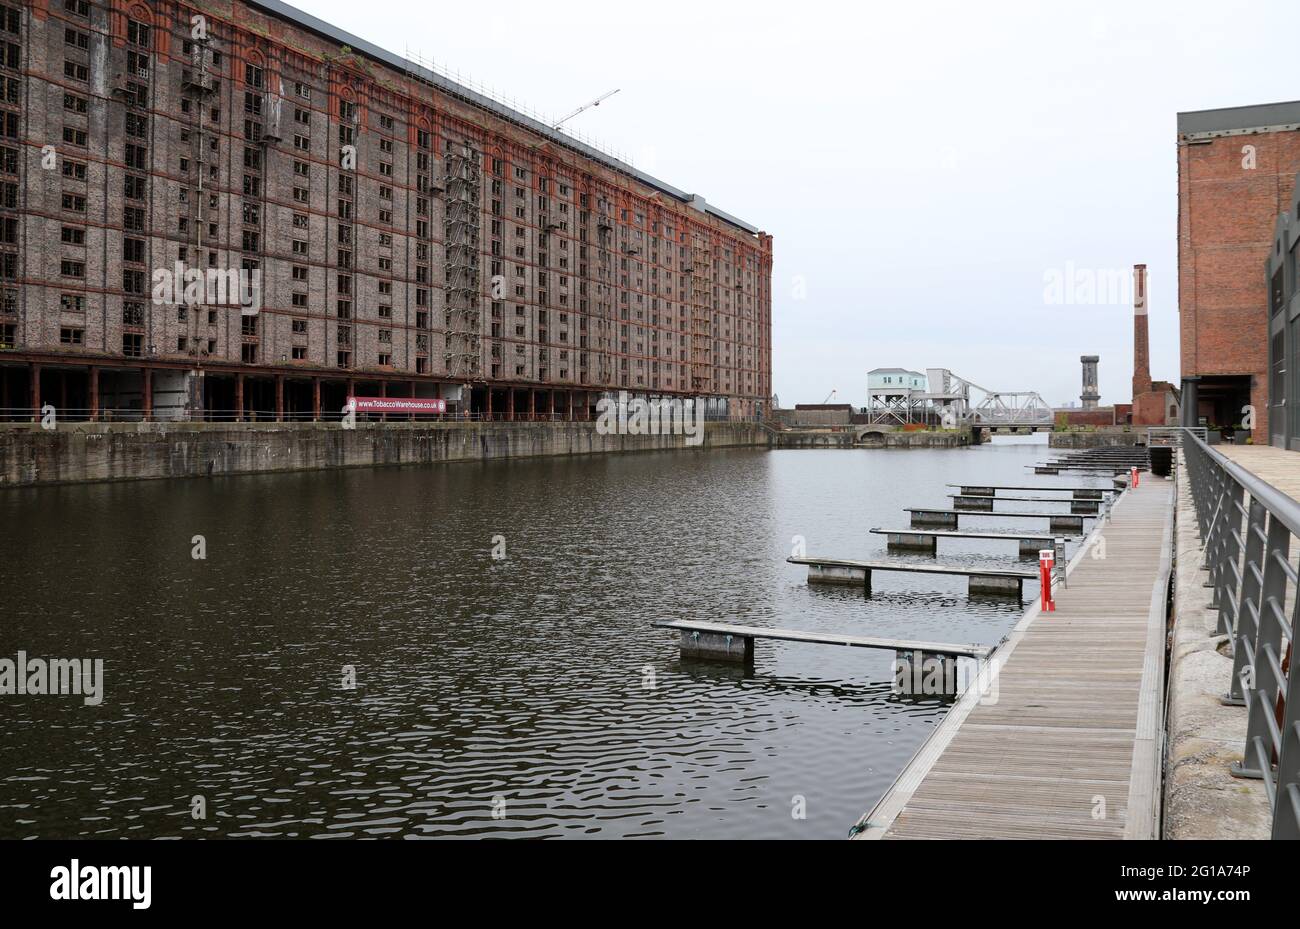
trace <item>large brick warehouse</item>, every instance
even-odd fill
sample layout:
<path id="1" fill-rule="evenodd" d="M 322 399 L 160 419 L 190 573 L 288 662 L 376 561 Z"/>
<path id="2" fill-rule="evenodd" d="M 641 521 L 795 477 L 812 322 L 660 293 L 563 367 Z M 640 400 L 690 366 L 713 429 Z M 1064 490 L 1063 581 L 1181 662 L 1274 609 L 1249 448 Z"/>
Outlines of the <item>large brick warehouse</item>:
<path id="1" fill-rule="evenodd" d="M 0 418 L 30 421 L 46 403 L 68 418 L 308 419 L 336 417 L 349 395 L 445 399 L 453 413 L 509 418 L 589 418 L 602 393 L 705 398 L 712 415 L 743 419 L 765 414 L 771 391 L 771 236 L 550 127 L 279 2 L 172 3 L 159 0 L 0 0 Z M 257 300 L 223 299 L 181 286 L 195 276 L 257 282 Z"/>
<path id="2" fill-rule="evenodd" d="M 1300 301 L 1293 300 L 1296 276 L 1296 221 L 1300 216 L 1295 196 L 1296 176 L 1300 169 L 1300 101 L 1179 113 L 1177 118 L 1179 173 L 1179 293 L 1184 412 L 1187 425 L 1246 426 L 1248 410 L 1254 410 L 1253 442 L 1300 450 L 1300 377 L 1297 373 Z"/>

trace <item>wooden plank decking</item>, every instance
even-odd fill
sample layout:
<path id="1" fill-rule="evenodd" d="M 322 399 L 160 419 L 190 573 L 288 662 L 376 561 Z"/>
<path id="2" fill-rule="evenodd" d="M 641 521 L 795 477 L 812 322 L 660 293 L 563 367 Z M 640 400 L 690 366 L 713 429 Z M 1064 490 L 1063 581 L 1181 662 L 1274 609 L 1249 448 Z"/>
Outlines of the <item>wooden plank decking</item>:
<path id="1" fill-rule="evenodd" d="M 1126 493 L 1072 562 L 1068 589 L 1057 588 L 1057 612 L 1042 615 L 1032 608 L 992 659 L 996 681 L 985 699 L 973 691 L 963 696 L 860 826 L 859 838 L 1155 838 L 1158 834 L 1166 591 L 1169 577 L 1173 502 L 1173 483 L 1145 475 L 1139 487 Z M 1105 559 L 1092 557 L 1100 535 L 1105 541 Z"/>
<path id="2" fill-rule="evenodd" d="M 1094 513 L 1038 512 L 1024 512 L 958 509 L 915 507 L 908 507 L 903 510 L 909 513 L 919 513 L 946 516 L 987 516 L 1017 518 L 1056 519 L 1081 518 L 1096 519 L 1098 515 Z M 1064 502 L 1093 502 L 1091 501 L 1060 501 Z"/>
<path id="3" fill-rule="evenodd" d="M 925 537 L 982 540 L 1032 540 L 1050 544 L 1059 536 L 1071 541 L 1077 541 L 1077 536 L 1061 536 L 1033 531 L 1019 533 L 1008 531 L 990 531 L 982 532 L 959 530 L 943 530 L 916 528 L 873 528 L 868 531 L 873 534 L 927 536 Z"/>
<path id="4" fill-rule="evenodd" d="M 986 484 L 974 481 L 962 483 L 947 483 L 947 487 L 969 488 L 978 487 L 996 491 L 1006 490 L 1021 491 L 1087 492 L 1110 493 L 1117 493 L 1121 489 L 1113 486 L 1095 486 L 1091 487 L 1071 486 L 1062 487 L 1056 486 L 1030 485 L 998 485 Z M 974 494 L 961 494 L 966 497 Z"/>
<path id="5" fill-rule="evenodd" d="M 864 561 L 824 558 L 791 556 L 786 559 L 788 563 L 797 565 L 839 567 L 882 572 L 920 573 L 962 576 L 996 577 L 1012 579 L 1035 580 L 1038 576 L 1037 571 L 1018 567 L 944 565 L 899 561 L 888 561 L 880 560 Z"/>
<path id="6" fill-rule="evenodd" d="M 1239 465 L 1251 471 L 1261 479 L 1295 499 L 1300 500 L 1300 453 L 1268 446 L 1223 444 L 1214 448 Z"/>
<path id="7" fill-rule="evenodd" d="M 653 623 L 654 627 L 687 632 L 705 632 L 743 638 L 764 639 L 909 652 L 919 651 L 924 653 L 981 659 L 986 658 L 991 650 L 990 646 L 971 644 L 944 643 L 833 633 L 827 633 L 726 624 L 703 621 L 676 620 Z"/>

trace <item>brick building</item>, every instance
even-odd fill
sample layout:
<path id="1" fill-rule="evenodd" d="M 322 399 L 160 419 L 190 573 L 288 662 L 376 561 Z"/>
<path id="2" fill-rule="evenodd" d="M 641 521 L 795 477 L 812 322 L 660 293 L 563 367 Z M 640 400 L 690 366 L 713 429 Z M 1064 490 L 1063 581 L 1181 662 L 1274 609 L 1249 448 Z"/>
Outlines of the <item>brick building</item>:
<path id="1" fill-rule="evenodd" d="M 1183 392 L 1186 423 L 1201 421 L 1222 427 L 1242 424 L 1248 405 L 1255 410 L 1253 440 L 1258 443 L 1284 444 L 1282 432 L 1271 427 L 1284 424 L 1281 390 L 1270 399 L 1269 378 L 1270 318 L 1270 291 L 1267 264 L 1274 249 L 1279 216 L 1292 210 L 1296 172 L 1300 170 L 1300 102 L 1178 113 L 1179 205 L 1179 291 Z"/>
<path id="2" fill-rule="evenodd" d="M 186 4 L 152 0 L 0 0 L 0 415 L 27 420 L 46 401 L 69 417 L 316 418 L 337 414 L 348 395 L 444 398 L 455 411 L 497 416 L 588 417 L 603 392 L 705 398 L 712 414 L 744 418 L 763 413 L 771 390 L 771 237 L 739 219 L 486 97 L 274 0 Z M 197 274 L 200 284 L 228 279 L 244 288 L 244 299 L 181 288 Z"/>

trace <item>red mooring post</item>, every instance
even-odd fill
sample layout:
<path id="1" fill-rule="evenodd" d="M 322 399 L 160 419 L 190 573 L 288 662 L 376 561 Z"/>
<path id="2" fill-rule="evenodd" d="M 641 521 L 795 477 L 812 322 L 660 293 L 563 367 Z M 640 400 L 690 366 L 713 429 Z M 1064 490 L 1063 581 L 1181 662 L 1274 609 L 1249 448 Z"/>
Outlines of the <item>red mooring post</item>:
<path id="1" fill-rule="evenodd" d="M 1139 471 L 1137 467 L 1131 467 L 1131 486 L 1136 489 L 1139 485 Z"/>
<path id="2" fill-rule="evenodd" d="M 1052 598 L 1052 574 L 1054 565 L 1055 555 L 1054 550 L 1040 550 L 1040 573 L 1041 611 L 1045 613 L 1055 611 L 1055 604 Z"/>

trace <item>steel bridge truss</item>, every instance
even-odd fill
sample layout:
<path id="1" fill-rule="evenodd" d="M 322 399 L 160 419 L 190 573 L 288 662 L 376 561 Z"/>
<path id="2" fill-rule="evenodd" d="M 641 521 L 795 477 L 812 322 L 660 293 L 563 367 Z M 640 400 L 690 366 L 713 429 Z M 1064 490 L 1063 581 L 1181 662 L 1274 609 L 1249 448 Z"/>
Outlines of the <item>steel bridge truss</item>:
<path id="1" fill-rule="evenodd" d="M 940 368 L 927 370 L 929 391 L 925 392 L 872 391 L 866 414 L 870 425 L 940 425 L 946 428 L 969 426 L 1006 427 L 1048 427 L 1054 424 L 1054 412 L 1038 393 L 1031 391 L 997 391 L 988 389 Z M 972 404 L 972 389 L 984 396 L 978 403 Z"/>

